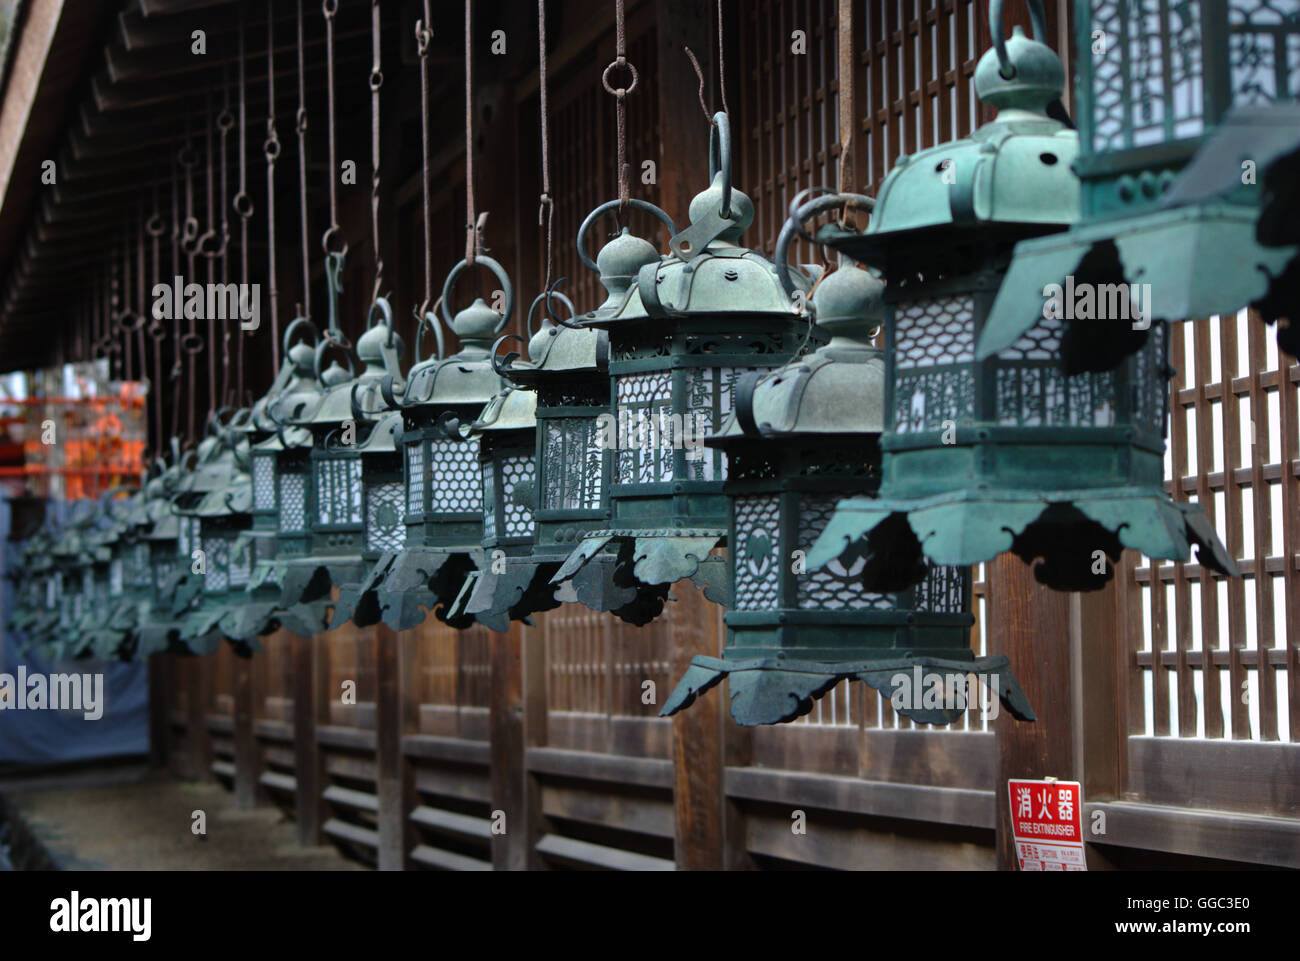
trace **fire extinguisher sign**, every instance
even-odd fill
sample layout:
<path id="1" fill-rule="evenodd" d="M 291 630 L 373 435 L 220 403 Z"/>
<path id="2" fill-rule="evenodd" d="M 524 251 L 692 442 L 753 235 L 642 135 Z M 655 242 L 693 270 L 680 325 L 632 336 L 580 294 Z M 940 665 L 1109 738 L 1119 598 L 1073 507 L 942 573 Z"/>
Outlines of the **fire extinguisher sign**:
<path id="1" fill-rule="evenodd" d="M 1013 780 L 1008 782 L 1013 833 L 1019 868 L 1023 871 L 1086 871 L 1082 828 L 1081 787 L 1080 782 L 1049 780 Z"/>

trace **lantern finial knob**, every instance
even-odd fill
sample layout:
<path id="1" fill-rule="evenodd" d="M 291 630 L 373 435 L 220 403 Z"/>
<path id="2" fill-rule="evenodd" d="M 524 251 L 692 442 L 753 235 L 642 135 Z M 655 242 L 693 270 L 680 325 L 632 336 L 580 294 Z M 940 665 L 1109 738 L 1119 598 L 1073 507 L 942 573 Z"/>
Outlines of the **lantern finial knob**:
<path id="1" fill-rule="evenodd" d="M 659 259 L 659 254 L 653 245 L 644 239 L 631 234 L 627 227 L 623 227 L 617 236 L 601 248 L 596 258 L 600 281 L 612 298 L 620 298 L 635 279 L 640 268 Z"/>
<path id="2" fill-rule="evenodd" d="M 997 49 L 989 49 L 978 63 L 974 78 L 976 94 L 980 101 L 999 109 L 1019 109 L 1045 115 L 1048 104 L 1061 97 L 1065 87 L 1065 71 L 1060 59 L 1050 47 L 1036 39 L 1027 38 L 1018 25 L 1005 45 L 1006 67 L 1001 66 Z"/>
<path id="3" fill-rule="evenodd" d="M 695 224 L 719 210 L 728 187 L 730 195 L 729 206 L 731 224 L 715 238 L 728 243 L 737 244 L 744 232 L 754 222 L 755 210 L 752 200 L 736 187 L 724 184 L 726 173 L 720 170 L 714 174 L 710 186 L 692 199 L 688 211 L 691 223 Z"/>

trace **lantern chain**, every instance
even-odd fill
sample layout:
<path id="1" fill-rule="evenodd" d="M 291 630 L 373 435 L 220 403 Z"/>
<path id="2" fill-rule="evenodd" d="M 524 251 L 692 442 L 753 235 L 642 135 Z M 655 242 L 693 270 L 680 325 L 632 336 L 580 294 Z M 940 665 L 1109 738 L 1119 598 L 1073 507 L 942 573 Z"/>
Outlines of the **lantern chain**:
<path id="1" fill-rule="evenodd" d="M 720 99 L 722 104 L 722 112 L 730 116 L 726 93 L 724 39 L 722 0 L 717 1 L 718 70 Z M 711 126 L 715 126 L 714 113 L 707 105 L 704 96 L 705 79 L 703 71 L 695 55 L 689 46 L 684 45 L 684 50 L 693 67 L 699 81 L 697 93 L 701 108 Z"/>
<path id="2" fill-rule="evenodd" d="M 602 84 L 607 92 L 615 97 L 616 105 L 617 151 L 617 174 L 619 209 L 621 214 L 626 212 L 629 204 L 629 169 L 626 152 L 626 96 L 636 89 L 640 78 L 634 66 L 626 57 L 625 15 L 624 0 L 616 0 L 615 9 L 616 43 L 616 57 L 606 67 L 602 75 Z M 612 87 L 610 80 L 611 71 L 622 68 L 629 72 L 631 83 L 626 87 Z"/>
<path id="3" fill-rule="evenodd" d="M 423 0 L 423 19 L 417 20 L 416 33 L 417 52 L 420 60 L 421 92 L 422 175 L 423 208 L 425 293 L 423 301 L 416 313 L 417 322 L 422 324 L 426 313 L 430 310 L 433 298 L 432 226 L 430 190 L 431 184 L 429 161 L 430 149 L 429 122 L 429 79 L 428 72 L 429 48 L 432 38 L 430 0 Z"/>
<path id="4" fill-rule="evenodd" d="M 311 288 L 309 242 L 309 222 L 307 180 L 307 142 L 308 120 L 305 97 L 304 28 L 302 0 L 297 0 L 296 11 L 296 42 L 298 101 L 295 126 L 298 146 L 299 198 L 301 229 L 302 306 L 302 316 L 310 318 L 311 313 Z"/>
<path id="5" fill-rule="evenodd" d="M 275 170 L 281 147 L 277 132 L 274 51 L 274 26 L 273 5 L 267 4 L 267 83 L 268 111 L 266 123 L 266 137 L 263 147 L 266 164 L 268 267 L 268 288 L 271 330 L 272 367 L 273 375 L 277 375 L 280 368 L 279 341 L 277 245 L 276 234 Z M 241 340 L 239 378 L 239 397 L 243 397 L 243 349 Z"/>
<path id="6" fill-rule="evenodd" d="M 465 131 L 466 145 L 465 149 L 467 225 L 465 261 L 472 265 L 476 257 L 482 250 L 482 232 L 487 214 L 480 215 L 476 214 L 474 181 L 473 110 L 472 0 L 465 0 Z"/>
<path id="7" fill-rule="evenodd" d="M 149 325 L 149 332 L 153 340 L 153 377 L 150 387 L 154 408 L 154 428 L 155 452 L 163 451 L 162 394 L 162 363 L 163 343 L 166 337 L 166 330 L 159 318 L 153 315 Z M 153 210 L 146 227 L 150 240 L 150 258 L 152 282 L 155 287 L 160 283 L 161 253 L 161 237 L 166 229 L 160 210 L 158 183 L 161 177 L 153 185 Z"/>
<path id="8" fill-rule="evenodd" d="M 549 119 L 547 69 L 547 50 L 545 0 L 538 0 L 539 73 L 540 126 L 542 173 L 542 191 L 539 198 L 538 225 L 542 226 L 544 218 L 546 233 L 546 250 L 544 290 L 550 290 L 553 268 L 553 224 L 554 210 L 549 155 Z"/>
<path id="9" fill-rule="evenodd" d="M 322 247 L 326 256 L 325 269 L 329 300 L 329 317 L 326 339 L 337 344 L 347 343 L 338 325 L 338 298 L 342 288 L 343 268 L 348 246 L 338 222 L 337 191 L 336 180 L 338 176 L 337 160 L 334 43 L 334 22 L 339 0 L 324 0 L 322 8 L 326 29 L 327 87 L 328 129 L 330 225 L 322 236 Z M 342 244 L 339 250 L 331 250 L 331 243 L 337 237 Z"/>
<path id="10" fill-rule="evenodd" d="M 381 110 L 380 92 L 383 85 L 381 53 L 381 15 L 380 0 L 371 0 L 372 38 L 372 65 L 369 77 L 369 85 L 371 92 L 371 121 L 372 184 L 371 201 L 373 253 L 375 264 L 375 278 L 371 301 L 377 301 L 381 293 L 383 278 L 383 263 L 381 255 L 379 217 L 381 146 L 380 130 Z"/>

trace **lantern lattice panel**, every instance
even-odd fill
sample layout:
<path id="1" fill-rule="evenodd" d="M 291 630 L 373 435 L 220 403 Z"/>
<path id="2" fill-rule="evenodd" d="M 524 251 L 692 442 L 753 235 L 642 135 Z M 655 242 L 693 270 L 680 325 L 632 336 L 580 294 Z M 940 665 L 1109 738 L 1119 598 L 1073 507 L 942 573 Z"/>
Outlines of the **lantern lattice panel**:
<path id="1" fill-rule="evenodd" d="M 430 486 L 430 510 L 435 513 L 476 513 L 482 510 L 482 495 L 478 464 L 478 440 L 464 442 L 435 440 L 430 443 L 430 474 L 437 481 Z"/>
<path id="2" fill-rule="evenodd" d="M 1043 426 L 1106 427 L 1114 425 L 1117 414 L 1116 379 L 1113 372 L 1067 376 L 1060 371 L 1057 359 L 1063 322 L 1058 319 L 1043 318 L 1014 344 L 998 353 L 999 365 L 996 376 L 998 423 L 1004 426 Z"/>
<path id="3" fill-rule="evenodd" d="M 254 455 L 252 459 L 252 479 L 254 502 L 254 508 L 259 511 L 275 509 L 275 491 L 274 460 L 273 455 Z"/>
<path id="4" fill-rule="evenodd" d="M 504 510 L 505 537 L 527 537 L 533 533 L 534 523 L 534 512 L 532 504 L 526 500 L 522 503 L 515 496 L 516 489 L 521 485 L 532 485 L 535 479 L 534 460 L 532 456 L 507 457 L 502 465 Z"/>
<path id="5" fill-rule="evenodd" d="M 358 455 L 339 458 L 323 458 L 315 461 L 316 507 L 319 525 L 361 524 L 362 520 L 362 466 Z"/>
<path id="6" fill-rule="evenodd" d="M 717 431 L 731 409 L 735 385 L 740 376 L 755 368 L 693 368 L 687 371 L 686 395 L 688 423 L 683 425 L 696 440 Z M 726 455 L 697 446 L 687 451 L 687 468 L 690 480 L 707 481 L 726 479 Z"/>
<path id="7" fill-rule="evenodd" d="M 212 592 L 226 590 L 229 586 L 228 566 L 230 559 L 230 544 L 226 539 L 219 537 L 203 538 L 203 546 L 205 570 L 204 584 L 205 590 Z"/>
<path id="8" fill-rule="evenodd" d="M 418 440 L 406 446 L 406 465 L 407 513 L 412 514 L 422 513 L 425 484 L 424 467 L 424 452 L 423 443 Z"/>
<path id="9" fill-rule="evenodd" d="M 372 486 L 367 492 L 366 519 L 366 548 L 372 551 L 381 551 L 399 550 L 404 546 L 406 529 L 402 521 L 403 484 L 399 482 L 388 482 Z"/>
<path id="10" fill-rule="evenodd" d="M 735 522 L 736 538 L 734 568 L 734 601 L 736 610 L 770 610 L 779 607 L 779 587 L 781 579 L 781 558 L 779 554 L 779 498 L 775 495 L 740 496 L 735 499 Z"/>
<path id="11" fill-rule="evenodd" d="M 281 531 L 294 532 L 306 530 L 306 478 L 303 474 L 295 472 L 281 472 L 279 476 L 280 499 L 279 506 L 279 527 Z"/>
<path id="12" fill-rule="evenodd" d="M 896 307 L 894 325 L 894 347 L 897 371 L 894 394 L 894 430 L 901 434 L 944 429 L 945 421 L 969 422 L 975 404 L 975 377 L 970 365 L 974 359 L 973 299 L 968 296 L 901 303 Z"/>
<path id="13" fill-rule="evenodd" d="M 1263 104 L 1300 97 L 1300 20 L 1294 0 L 1228 0 L 1229 58 L 1231 65 L 1231 87 L 1234 104 Z"/>
<path id="14" fill-rule="evenodd" d="M 847 571 L 837 560 L 815 571 L 804 571 L 796 580 L 797 607 L 806 610 L 892 610 L 896 606 L 894 598 L 888 595 L 864 591 L 857 575 L 865 563 L 860 559 Z M 805 556 L 832 516 L 839 498 L 832 495 L 805 495 L 800 498 L 799 510 L 798 549 L 804 552 Z"/>
<path id="15" fill-rule="evenodd" d="M 542 493 L 544 510 L 595 510 L 601 506 L 601 478 L 603 458 L 595 418 L 567 417 L 545 420 L 544 470 L 548 469 L 558 476 L 548 477 Z"/>
<path id="16" fill-rule="evenodd" d="M 953 567 L 932 565 L 925 578 L 914 587 L 912 606 L 918 612 L 935 613 L 960 613 L 967 610 L 968 582 L 968 569 Z"/>
<path id="17" fill-rule="evenodd" d="M 617 392 L 620 433 L 626 431 L 632 441 L 632 447 L 623 448 L 624 438 L 619 438 L 618 465 L 618 484 L 666 482 L 673 479 L 672 449 L 664 443 L 670 436 L 671 376 L 667 371 L 624 375 L 617 379 Z M 650 434 L 657 429 L 659 436 L 655 444 Z"/>
<path id="18" fill-rule="evenodd" d="M 253 545 L 250 541 L 237 547 L 231 546 L 230 555 L 228 582 L 230 587 L 237 588 L 246 586 L 250 580 L 252 565 Z"/>
<path id="19" fill-rule="evenodd" d="M 109 571 L 109 590 L 111 595 L 117 595 L 121 593 L 123 588 L 123 561 L 119 558 L 115 558 L 110 562 Z"/>

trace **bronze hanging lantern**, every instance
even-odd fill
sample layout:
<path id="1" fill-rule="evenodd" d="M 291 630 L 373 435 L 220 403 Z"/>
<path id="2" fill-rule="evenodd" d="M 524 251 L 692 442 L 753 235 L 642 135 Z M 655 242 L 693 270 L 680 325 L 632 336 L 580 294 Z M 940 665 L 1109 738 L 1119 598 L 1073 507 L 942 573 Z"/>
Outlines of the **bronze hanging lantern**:
<path id="1" fill-rule="evenodd" d="M 1114 371 L 1069 374 L 1059 368 L 1064 321 L 1043 312 L 1035 326 L 997 354 L 981 359 L 975 347 L 981 331 L 998 320 L 992 310 L 1017 241 L 1064 230 L 1078 219 L 1077 133 L 1045 112 L 1064 87 L 1064 68 L 1052 49 L 1018 31 L 1001 49 L 988 51 L 975 69 L 976 94 L 999 111 L 997 118 L 963 139 L 899 160 L 878 193 L 871 223 L 862 234 L 829 225 L 818 234 L 824 242 L 885 273 L 887 404 L 880 497 L 845 499 L 808 556 L 809 567 L 863 560 L 865 585 L 884 591 L 916 583 L 926 558 L 939 565 L 966 566 L 1010 550 L 1032 565 L 1037 580 L 1058 590 L 1098 590 L 1113 574 L 1113 565 L 1125 546 L 1159 559 L 1186 560 L 1195 542 L 1201 564 L 1232 575 L 1237 570 L 1199 505 L 1174 502 L 1164 490 L 1163 461 L 1170 373 L 1164 325 L 1153 328 L 1147 342 Z M 994 4 L 994 31 L 1000 30 L 1000 4 Z"/>
<path id="2" fill-rule="evenodd" d="M 478 442 L 462 437 L 457 425 L 471 421 L 503 385 L 490 359 L 490 346 L 513 311 L 513 291 L 503 267 L 489 257 L 479 256 L 474 263 L 489 270 L 501 285 L 504 313 L 497 313 L 480 298 L 452 316 L 450 306 L 455 282 L 472 265 L 463 259 L 446 277 L 441 304 L 443 320 L 460 341 L 461 350 L 444 358 L 441 329 L 432 313 L 425 317 L 439 345 L 437 354 L 414 364 L 407 375 L 405 394 L 399 397 L 390 382 L 380 384 L 388 409 L 400 412 L 403 428 L 397 441 L 403 464 L 403 520 L 406 535 L 401 549 L 384 550 L 357 592 L 355 621 L 360 627 L 380 620 L 396 631 L 419 625 L 430 612 L 456 627 L 468 626 L 475 619 L 468 615 L 452 616 L 449 610 L 471 572 L 483 566 L 483 510 Z"/>
<path id="3" fill-rule="evenodd" d="M 698 655 L 660 712 L 666 717 L 686 707 L 700 694 L 728 678 L 732 718 L 744 725 L 781 723 L 810 712 L 816 700 L 845 678 L 861 680 L 882 693 L 900 714 L 920 723 L 950 724 L 972 706 L 973 676 L 996 697 L 1023 720 L 1034 716 L 1004 657 L 977 657 L 971 652 L 970 568 L 928 565 L 918 584 L 897 592 L 869 592 L 860 581 L 861 561 L 847 567 L 835 561 L 813 571 L 803 563 L 842 498 L 873 498 L 880 484 L 879 435 L 884 422 L 885 370 L 883 351 L 870 344 L 883 316 L 883 281 L 861 267 L 845 264 L 819 283 L 807 307 L 829 342 L 773 371 L 746 375 L 738 388 L 733 411 L 707 445 L 728 453 L 729 471 L 725 489 L 731 508 L 728 538 L 733 602 L 725 616 L 729 636 L 722 658 Z M 869 198 L 831 193 L 794 210 L 778 242 L 776 261 L 780 270 L 794 232 L 806 219 L 847 205 L 870 210 Z"/>
<path id="4" fill-rule="evenodd" d="M 690 204 L 691 225 L 671 237 L 669 254 L 649 260 L 644 243 L 621 238 L 602 253 L 602 280 L 611 294 L 604 306 L 580 318 L 583 325 L 609 332 L 612 415 L 602 419 L 600 441 L 609 464 L 608 526 L 588 531 L 556 575 L 557 584 L 573 578 L 592 558 L 611 551 L 630 565 L 635 582 L 653 587 L 690 577 L 715 601 L 726 603 L 725 564 L 710 553 L 725 539 L 729 507 L 721 488 L 728 473 L 725 453 L 703 447 L 703 438 L 717 429 L 731 409 L 736 382 L 747 371 L 775 368 L 800 350 L 804 330 L 770 260 L 737 244 L 754 217 L 752 201 L 732 185 L 729 117 L 715 114 L 710 147 L 710 186 Z M 805 294 L 811 281 L 801 273 L 795 283 Z"/>
<path id="5" fill-rule="evenodd" d="M 1279 343 L 1295 355 L 1300 331 L 1296 294 L 1300 286 L 1300 235 L 1293 228 L 1297 206 L 1286 188 L 1286 156 L 1299 148 L 1300 26 L 1293 3 L 1278 5 L 1268 0 L 1166 4 L 1088 0 L 1075 4 L 1080 148 L 1076 164 L 1082 188 L 1082 220 L 1066 233 L 1021 242 L 978 343 L 979 360 L 1006 348 L 1038 322 L 1048 289 L 1054 286 L 1068 315 L 1060 354 L 1067 371 L 1110 370 L 1143 345 L 1151 324 L 1231 314 L 1250 304 L 1268 321 L 1289 317 L 1291 326 L 1278 328 Z M 994 20 L 1000 22 L 1001 0 L 993 0 Z"/>

